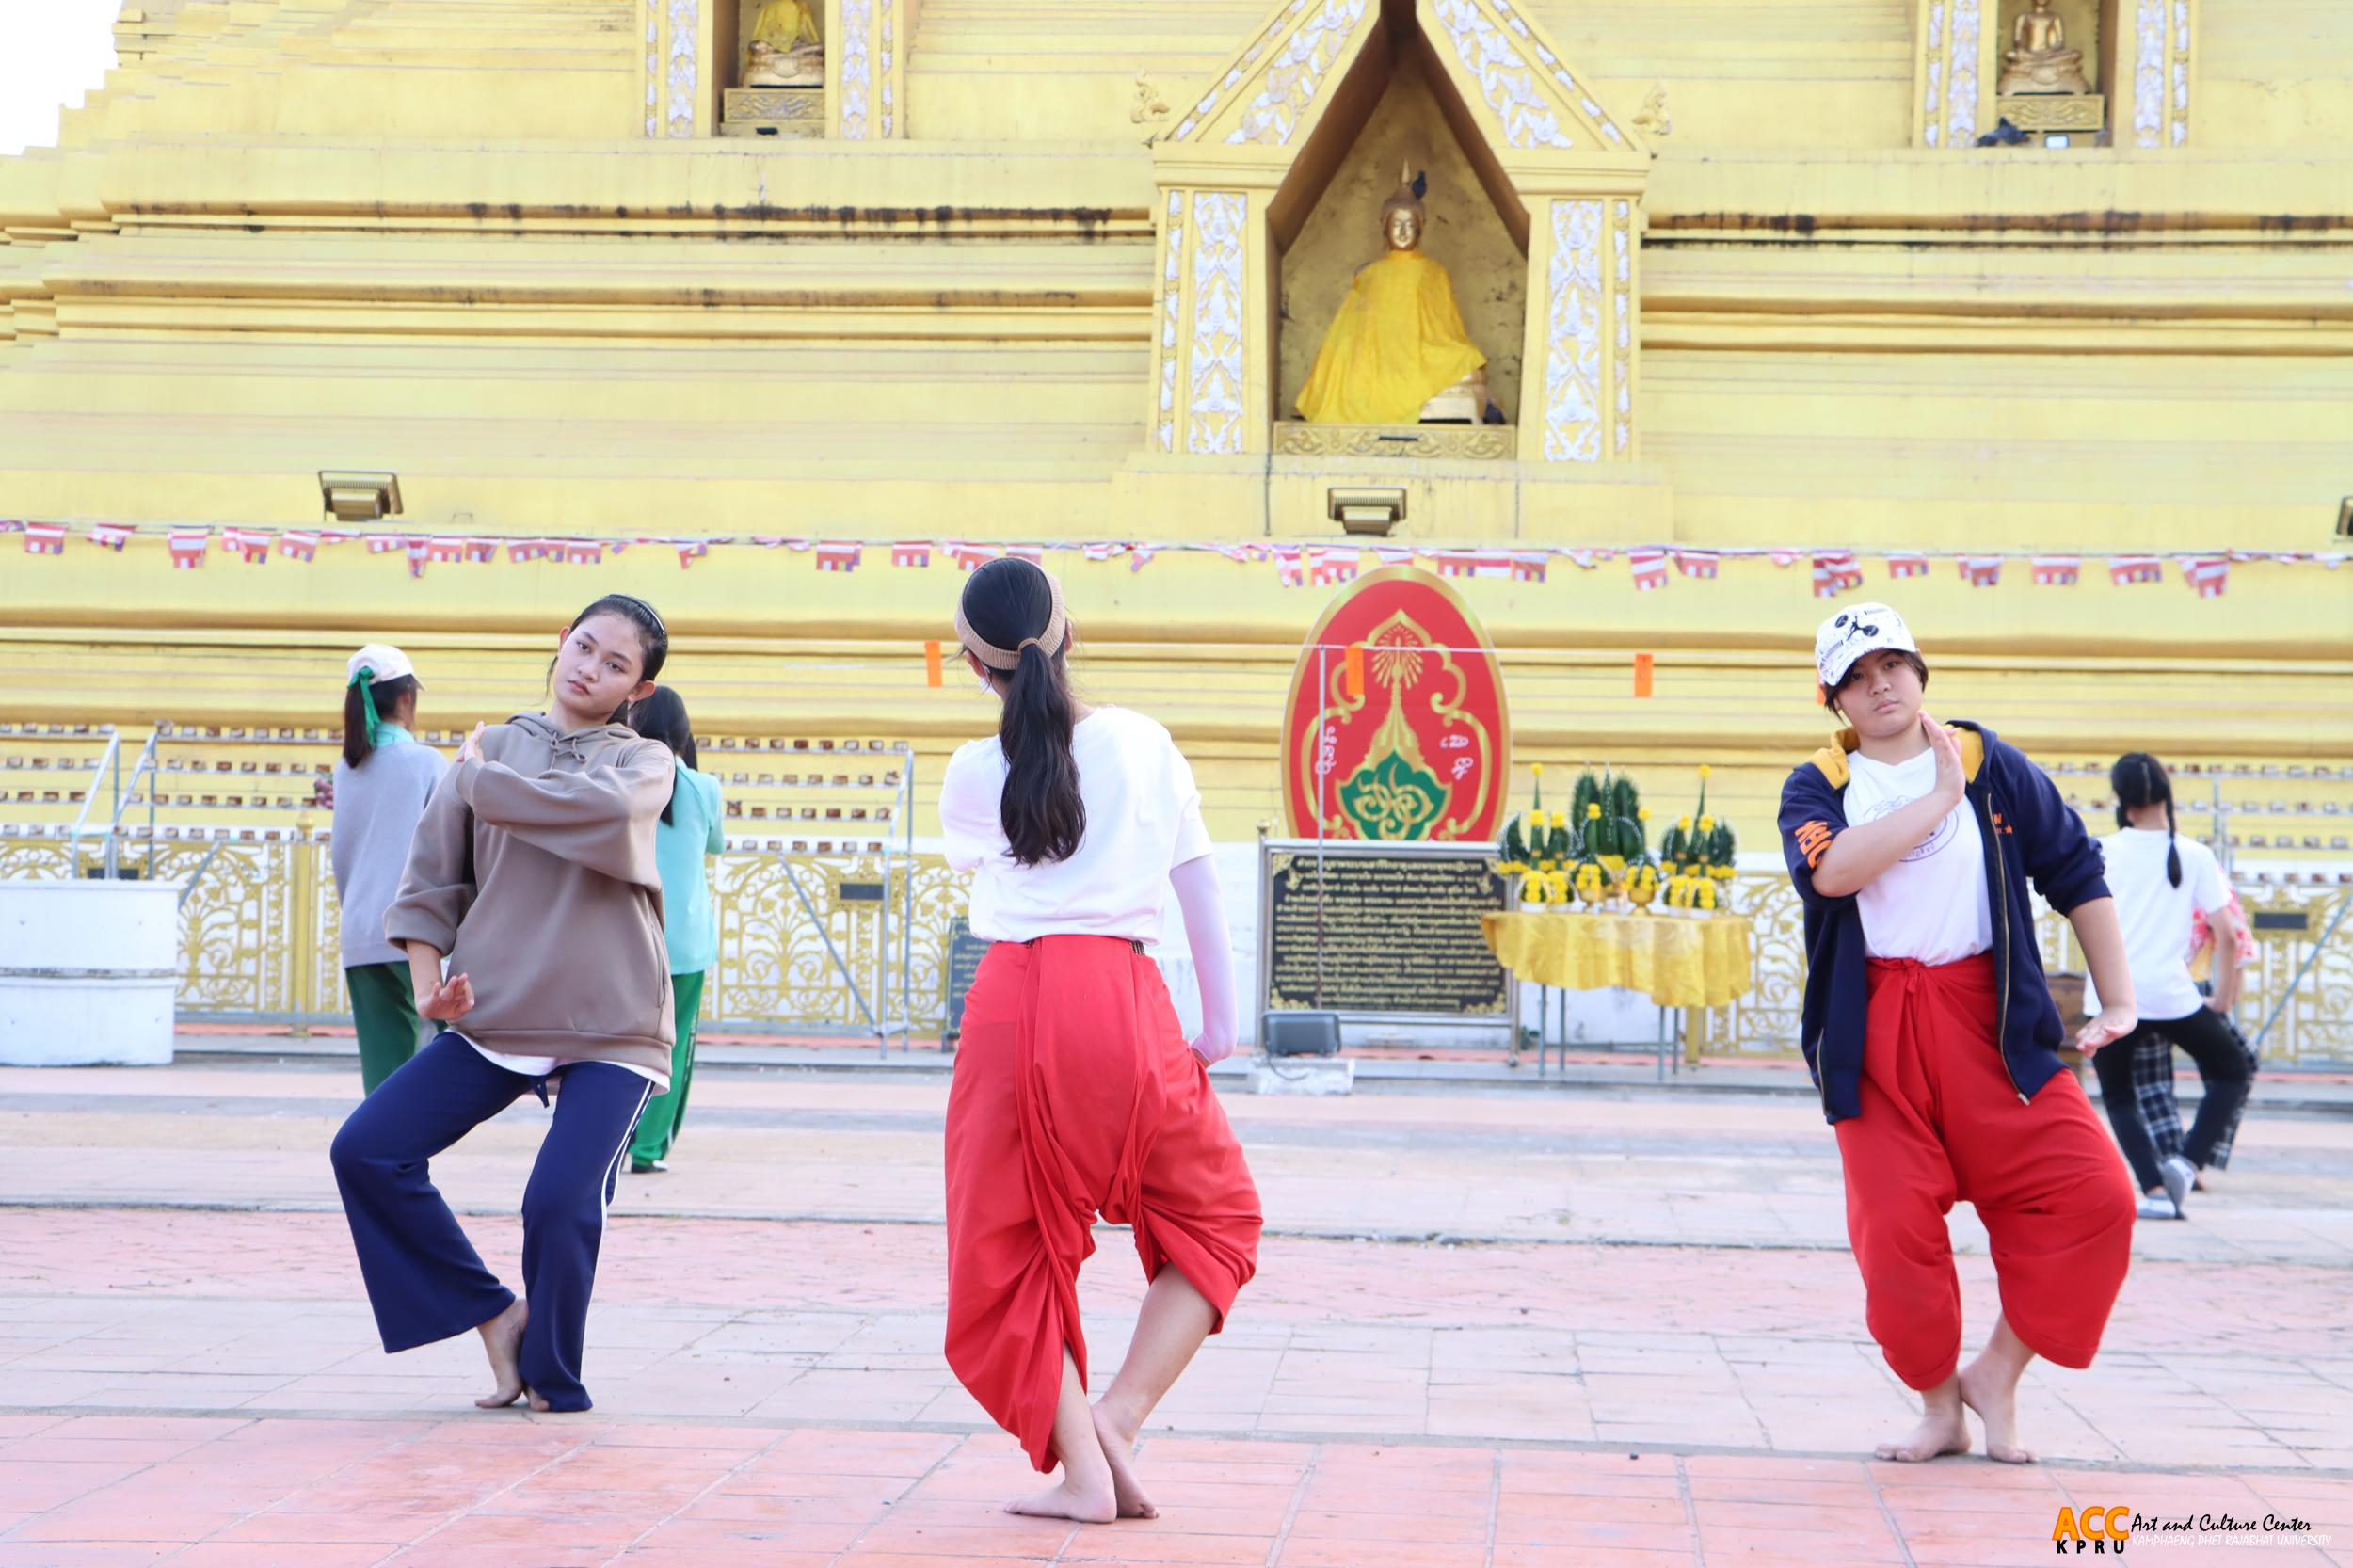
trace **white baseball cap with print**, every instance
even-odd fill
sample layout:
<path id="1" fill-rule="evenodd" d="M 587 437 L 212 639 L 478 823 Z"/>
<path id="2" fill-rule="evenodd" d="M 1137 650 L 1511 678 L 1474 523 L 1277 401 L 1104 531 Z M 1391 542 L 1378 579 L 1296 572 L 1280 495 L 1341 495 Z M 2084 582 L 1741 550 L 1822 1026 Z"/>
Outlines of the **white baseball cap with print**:
<path id="1" fill-rule="evenodd" d="M 390 644 L 369 644 L 360 648 L 346 663 L 346 685 L 359 681 L 362 669 L 370 671 L 370 685 L 404 677 L 415 677 L 412 662 L 401 649 Z M 419 680 L 418 686 L 423 690 L 423 682 Z"/>
<path id="2" fill-rule="evenodd" d="M 1816 659 L 1821 685 L 1836 690 L 1858 659 L 1869 652 L 1889 649 L 1918 654 L 1918 647 L 1902 617 L 1887 604 L 1872 602 L 1848 607 L 1821 623 L 1816 637 Z"/>

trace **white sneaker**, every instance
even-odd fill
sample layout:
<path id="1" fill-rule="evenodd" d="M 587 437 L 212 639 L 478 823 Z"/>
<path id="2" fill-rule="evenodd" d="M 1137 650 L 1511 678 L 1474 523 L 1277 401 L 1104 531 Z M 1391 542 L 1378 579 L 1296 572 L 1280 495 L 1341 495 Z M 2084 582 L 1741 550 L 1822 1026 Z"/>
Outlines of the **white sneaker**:
<path id="1" fill-rule="evenodd" d="M 2159 1172 L 2163 1184 L 2178 1213 L 2184 1207 L 2191 1187 L 2197 1176 L 2197 1169 L 2181 1155 L 2166 1156 L 2159 1163 Z"/>
<path id="2" fill-rule="evenodd" d="M 2138 1200 L 2137 1213 L 2139 1218 L 2157 1220 L 2179 1220 L 2184 1217 L 2180 1208 L 2169 1197 L 2162 1193 L 2141 1195 Z"/>

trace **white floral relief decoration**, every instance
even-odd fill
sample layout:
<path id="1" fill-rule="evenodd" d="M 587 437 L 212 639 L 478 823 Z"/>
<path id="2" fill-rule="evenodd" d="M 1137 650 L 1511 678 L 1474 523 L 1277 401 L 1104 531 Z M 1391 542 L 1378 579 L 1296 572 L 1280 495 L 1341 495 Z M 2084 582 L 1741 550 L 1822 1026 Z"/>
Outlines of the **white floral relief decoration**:
<path id="1" fill-rule="evenodd" d="M 1935 147 L 1942 143 L 1941 113 L 1943 101 L 1944 60 L 1947 44 L 1945 8 L 1942 3 L 1931 3 L 1929 8 L 1925 33 L 1926 44 L 1921 89 L 1921 137 L 1925 146 Z"/>
<path id="2" fill-rule="evenodd" d="M 660 58 L 659 12 L 650 7 L 646 11 L 646 53 L 644 64 L 645 94 L 645 133 L 648 138 L 660 136 Z"/>
<path id="3" fill-rule="evenodd" d="M 2134 76 L 2134 126 L 2136 145 L 2142 148 L 2185 145 L 2188 130 L 2191 18 L 2187 0 L 2139 0 L 2136 15 L 2136 59 Z"/>
<path id="4" fill-rule="evenodd" d="M 1621 199 L 1613 203 L 1611 232 L 1612 241 L 1613 429 L 1612 453 L 1623 456 L 1629 452 L 1632 419 L 1631 394 L 1632 302 L 1631 279 L 1632 262 L 1631 209 L 1629 202 Z"/>
<path id="5" fill-rule="evenodd" d="M 878 136 L 888 140 L 894 134 L 895 96 L 893 86 L 893 62 L 895 51 L 895 27 L 894 0 L 874 0 L 878 15 L 880 48 L 874 71 L 879 84 Z"/>
<path id="6" fill-rule="evenodd" d="M 1972 147 L 1978 133 L 1978 65 L 1982 20 L 1979 0 L 1954 0 L 1947 55 L 1946 146 Z"/>
<path id="7" fill-rule="evenodd" d="M 838 82 L 840 97 L 839 134 L 843 139 L 867 139 L 870 134 L 869 114 L 872 87 L 872 61 L 870 44 L 873 0 L 841 0 Z"/>
<path id="8" fill-rule="evenodd" d="M 1557 200 L 1551 203 L 1551 251 L 1547 272 L 1547 348 L 1545 372 L 1545 457 L 1552 461 L 1598 461 L 1601 456 L 1601 353 L 1603 201 L 1596 200 Z"/>
<path id="9" fill-rule="evenodd" d="M 1187 451 L 1200 454 L 1239 453 L 1241 449 L 1243 328 L 1243 236 L 1247 200 L 1241 192 L 1200 192 L 1193 206 L 1193 325 L 1191 333 Z"/>
<path id="10" fill-rule="evenodd" d="M 1289 145 L 1347 39 L 1366 12 L 1366 0 L 1326 0 L 1318 13 L 1295 33 L 1270 63 L 1258 92 L 1249 103 L 1241 120 L 1225 138 L 1227 144 Z"/>
<path id="11" fill-rule="evenodd" d="M 1609 143 L 1625 146 L 1625 136 L 1603 107 L 1580 88 L 1565 65 L 1529 27 L 1513 10 L 1510 0 L 1493 0 L 1496 10 L 1506 19 L 1507 25 L 1526 40 L 1540 63 L 1578 104 Z"/>
<path id="12" fill-rule="evenodd" d="M 1507 143 L 1513 148 L 1570 149 L 1575 145 L 1562 129 L 1553 106 L 1539 89 L 1533 73 L 1511 40 L 1469 0 L 1439 0 L 1434 10 L 1465 68 L 1477 79 L 1486 102 L 1502 123 Z"/>
<path id="13" fill-rule="evenodd" d="M 669 31 L 666 80 L 667 94 L 667 131 L 671 137 L 691 137 L 695 132 L 695 104 L 697 92 L 697 0 L 669 0 L 667 12 Z"/>
<path id="14" fill-rule="evenodd" d="M 1175 398 L 1179 355 L 1179 331 L 1184 294 L 1182 259 L 1184 244 L 1185 194 L 1174 190 L 1168 195 L 1165 254 L 1161 285 L 1163 299 L 1159 352 L 1160 366 L 1158 396 L 1157 437 L 1160 451 L 1175 451 Z"/>
<path id="15" fill-rule="evenodd" d="M 1211 113 L 1225 93 L 1231 91 L 1242 82 L 1247 67 L 1254 65 L 1262 55 L 1275 33 L 1305 10 L 1311 0 L 1291 0 L 1290 4 L 1269 22 L 1244 52 L 1241 63 L 1230 69 L 1197 103 L 1176 128 L 1173 139 L 1183 140 Z"/>

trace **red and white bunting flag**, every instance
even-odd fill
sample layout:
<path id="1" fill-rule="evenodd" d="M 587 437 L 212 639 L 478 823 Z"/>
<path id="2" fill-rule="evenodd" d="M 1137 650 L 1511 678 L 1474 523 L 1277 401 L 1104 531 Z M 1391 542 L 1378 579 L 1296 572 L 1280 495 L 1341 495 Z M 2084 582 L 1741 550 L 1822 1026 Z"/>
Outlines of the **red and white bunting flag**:
<path id="1" fill-rule="evenodd" d="M 1591 571 L 1597 568 L 1601 558 L 1594 551 L 1584 549 L 1567 549 L 1559 552 L 1581 569 Z"/>
<path id="2" fill-rule="evenodd" d="M 2034 556 L 2030 561 L 2032 579 L 2037 585 L 2075 585 L 2079 580 L 2081 557 L 2073 555 Z"/>
<path id="3" fill-rule="evenodd" d="M 435 563 L 455 564 L 463 562 L 467 557 L 470 541 L 460 536 L 430 536 L 426 541 L 428 556 Z"/>
<path id="4" fill-rule="evenodd" d="M 709 544 L 701 540 L 679 540 L 675 542 L 681 569 L 689 568 L 695 559 L 707 555 L 709 552 Z"/>
<path id="5" fill-rule="evenodd" d="M 1272 548 L 1279 585 L 1292 588 L 1304 586 L 1305 579 L 1301 547 L 1290 545 L 1278 545 Z"/>
<path id="6" fill-rule="evenodd" d="M 598 540 L 572 539 L 562 542 L 559 548 L 560 559 L 568 565 L 600 565 L 603 559 L 604 542 Z"/>
<path id="7" fill-rule="evenodd" d="M 1132 548 L 1129 557 L 1129 567 L 1131 573 L 1141 572 L 1144 567 L 1158 552 L 1158 547 L 1146 544 L 1138 544 Z"/>
<path id="8" fill-rule="evenodd" d="M 424 535 L 408 537 L 406 544 L 406 554 L 409 574 L 413 579 L 422 578 L 431 558 L 431 539 Z"/>
<path id="9" fill-rule="evenodd" d="M 1526 551 L 1510 552 L 1510 574 L 1516 581 L 1542 583 L 1545 581 L 1549 563 L 1549 552 L 1542 551 Z"/>
<path id="10" fill-rule="evenodd" d="M 1497 579 L 1511 578 L 1515 575 L 1514 564 L 1511 552 L 1500 551 L 1480 551 L 1473 552 L 1473 575 L 1480 578 Z"/>
<path id="11" fill-rule="evenodd" d="M 475 536 L 466 539 L 463 558 L 467 563 L 484 565 L 495 563 L 502 541 L 495 538 Z"/>
<path id="12" fill-rule="evenodd" d="M 847 573 L 856 570 L 862 561 L 862 546 L 856 542 L 841 541 L 829 541 L 817 545 L 815 552 L 815 561 L 818 570 Z"/>
<path id="13" fill-rule="evenodd" d="M 406 541 L 402 536 L 394 535 L 362 535 L 369 554 L 379 554 L 404 550 Z"/>
<path id="14" fill-rule="evenodd" d="M 2229 559 L 2217 557 L 2203 557 L 2187 559 L 2183 566 L 2185 577 L 2200 598 L 2219 598 L 2226 592 L 2231 565 Z"/>
<path id="15" fill-rule="evenodd" d="M 2004 560 L 2002 556 L 1985 555 L 1964 555 L 1959 559 L 1959 568 L 1963 579 L 1975 587 L 1991 587 L 1998 584 Z"/>
<path id="16" fill-rule="evenodd" d="M 1355 547 L 1316 548 L 1309 552 L 1309 580 L 1314 586 L 1329 586 L 1352 582 L 1359 575 L 1361 565 L 1361 550 Z"/>
<path id="17" fill-rule="evenodd" d="M 1628 558 L 1633 585 L 1637 591 L 1646 592 L 1665 587 L 1668 583 L 1667 552 L 1661 549 L 1639 549 L 1629 552 Z"/>
<path id="18" fill-rule="evenodd" d="M 26 553 L 57 555 L 62 553 L 68 527 L 62 523 L 26 520 L 23 525 L 25 537 L 25 550 Z"/>
<path id="19" fill-rule="evenodd" d="M 1099 541 L 1087 543 L 1082 546 L 1083 558 L 1093 562 L 1105 562 L 1125 552 L 1128 548 L 1127 544 L 1120 542 Z"/>
<path id="20" fill-rule="evenodd" d="M 1812 559 L 1813 591 L 1817 598 L 1831 598 L 1862 585 L 1863 573 L 1853 551 L 1817 552 Z"/>
<path id="21" fill-rule="evenodd" d="M 1478 562 L 1477 552 L 1468 551 L 1441 551 L 1433 553 L 1432 560 L 1437 574 L 1448 577 L 1468 577 L 1475 574 Z"/>
<path id="22" fill-rule="evenodd" d="M 120 552 L 137 530 L 132 525 L 107 522 L 97 522 L 90 525 L 88 535 L 90 541 Z"/>
<path id="23" fill-rule="evenodd" d="M 1928 557 L 1922 553 L 1891 553 L 1887 558 L 1890 578 L 1895 579 L 1924 578 L 1929 574 L 1929 565 Z"/>
<path id="24" fill-rule="evenodd" d="M 895 568 L 928 568 L 930 563 L 931 546 L 927 541 L 903 541 L 893 545 L 891 552 L 891 565 Z"/>
<path id="25" fill-rule="evenodd" d="M 949 547 L 951 558 L 959 569 L 969 572 L 991 560 L 999 558 L 1002 552 L 998 547 L 962 543 L 952 543 Z"/>
<path id="26" fill-rule="evenodd" d="M 1034 565 L 1042 565 L 1045 547 L 1041 544 L 1008 545 L 1003 552 L 1008 556 L 1026 560 Z"/>
<path id="27" fill-rule="evenodd" d="M 272 536 L 260 529 L 248 528 L 241 530 L 223 529 L 223 547 L 232 550 L 249 564 L 264 564 L 268 557 L 273 540 Z"/>
<path id="28" fill-rule="evenodd" d="M 1383 568 L 1410 566 L 1417 553 L 1412 547 L 1375 546 L 1375 553 Z"/>
<path id="29" fill-rule="evenodd" d="M 2162 579 L 2162 564 L 2155 555 L 2121 555 L 2109 558 L 2108 568 L 2112 584 L 2117 586 L 2156 583 Z"/>
<path id="30" fill-rule="evenodd" d="M 318 539 L 322 546 L 337 546 L 354 542 L 361 536 L 351 531 L 332 529 L 321 529 L 318 533 Z"/>
<path id="31" fill-rule="evenodd" d="M 1719 576 L 1720 559 L 1718 552 L 1707 550 L 1678 550 L 1673 552 L 1676 568 L 1679 573 L 1688 578 L 1713 579 Z"/>
<path id="32" fill-rule="evenodd" d="M 298 559 L 307 563 L 314 561 L 320 539 L 317 532 L 305 530 L 287 530 L 280 535 L 278 542 L 279 552 L 286 557 Z"/>
<path id="33" fill-rule="evenodd" d="M 175 569 L 194 569 L 201 566 L 210 539 L 210 528 L 173 528 L 168 531 L 168 547 Z"/>
<path id="34" fill-rule="evenodd" d="M 1780 568 L 1786 568 L 1796 564 L 1802 552 L 1792 550 L 1777 550 L 1768 552 L 1774 565 Z"/>
<path id="35" fill-rule="evenodd" d="M 545 559 L 552 553 L 552 542 L 544 539 L 531 538 L 511 540 L 507 546 L 510 562 L 519 563 Z"/>

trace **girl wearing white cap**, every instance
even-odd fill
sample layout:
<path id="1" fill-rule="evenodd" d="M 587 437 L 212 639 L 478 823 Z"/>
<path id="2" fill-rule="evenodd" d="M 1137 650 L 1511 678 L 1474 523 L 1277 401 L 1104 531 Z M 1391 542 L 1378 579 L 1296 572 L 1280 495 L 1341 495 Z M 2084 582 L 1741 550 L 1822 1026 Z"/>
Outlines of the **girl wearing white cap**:
<path id="1" fill-rule="evenodd" d="M 1893 1371 L 1924 1400 L 1919 1428 L 1877 1450 L 1880 1458 L 1919 1462 L 1971 1447 L 1964 1407 L 1983 1422 L 1988 1457 L 2016 1464 L 2034 1458 L 2019 1440 L 2015 1405 L 2019 1378 L 2036 1356 L 2078 1369 L 2091 1363 L 2128 1266 L 2136 1198 L 2117 1150 L 2057 1051 L 2066 1035 L 2041 966 L 2028 886 L 2072 921 L 2105 1005 L 2074 1042 L 2087 1055 L 2136 1027 L 2133 977 L 2098 849 L 2043 773 L 1982 725 L 1937 723 L 1922 710 L 1929 669 L 1901 617 L 1883 603 L 1844 609 L 1817 632 L 1821 700 L 1849 727 L 1787 779 L 1779 814 L 1786 862 L 1802 903 L 1808 959 L 1801 1040 L 1840 1147 L 1851 1248 L 1866 1289 L 1866 1322 Z M 1962 1368 L 1962 1317 L 1945 1216 L 1956 1201 L 1971 1202 L 1987 1230 L 2002 1308 L 1982 1351 Z"/>
<path id="2" fill-rule="evenodd" d="M 413 741 L 410 731 L 422 685 L 407 654 L 389 644 L 369 644 L 347 660 L 342 758 L 335 766 L 330 858 L 341 910 L 340 947 L 358 1039 L 364 1088 L 370 1094 L 417 1050 L 421 1032 L 407 955 L 384 936 L 384 915 L 400 883 L 416 826 L 447 765 L 437 750 Z"/>

